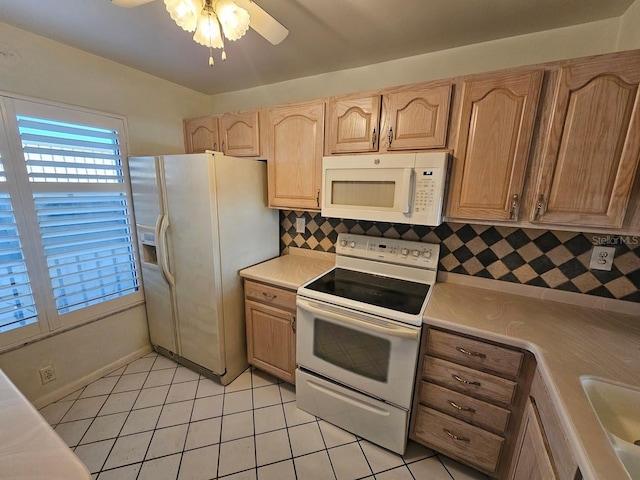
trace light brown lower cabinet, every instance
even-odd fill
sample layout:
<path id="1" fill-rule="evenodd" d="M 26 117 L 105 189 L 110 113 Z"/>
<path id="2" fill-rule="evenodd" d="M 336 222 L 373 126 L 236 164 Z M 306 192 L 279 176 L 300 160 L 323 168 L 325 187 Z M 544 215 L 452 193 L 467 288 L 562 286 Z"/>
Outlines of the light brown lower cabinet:
<path id="1" fill-rule="evenodd" d="M 513 458 L 510 476 L 510 480 L 545 480 L 549 479 L 568 480 L 578 480 L 583 478 L 570 448 L 568 440 L 562 427 L 548 391 L 540 374 L 536 372 L 533 378 L 530 394 L 525 410 L 522 425 Z"/>
<path id="2" fill-rule="evenodd" d="M 274 376 L 290 383 L 295 383 L 296 353 L 296 316 L 295 291 L 288 290 L 277 287 L 248 280 L 245 280 L 245 309 L 248 363 Z"/>

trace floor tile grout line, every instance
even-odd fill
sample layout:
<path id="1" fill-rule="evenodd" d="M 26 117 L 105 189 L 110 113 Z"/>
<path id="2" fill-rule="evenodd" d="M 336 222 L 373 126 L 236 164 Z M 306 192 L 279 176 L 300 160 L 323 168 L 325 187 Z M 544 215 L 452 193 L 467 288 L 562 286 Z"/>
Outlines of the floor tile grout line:
<path id="1" fill-rule="evenodd" d="M 329 449 L 326 442 L 324 438 L 324 434 L 320 425 L 319 421 L 320 421 L 319 417 L 315 416 L 315 420 L 319 430 L 323 443 L 325 447 L 325 451 L 331 467 L 334 477 L 334 479 L 337 479 L 337 474 L 334 467 L 333 462 L 329 453 Z"/>

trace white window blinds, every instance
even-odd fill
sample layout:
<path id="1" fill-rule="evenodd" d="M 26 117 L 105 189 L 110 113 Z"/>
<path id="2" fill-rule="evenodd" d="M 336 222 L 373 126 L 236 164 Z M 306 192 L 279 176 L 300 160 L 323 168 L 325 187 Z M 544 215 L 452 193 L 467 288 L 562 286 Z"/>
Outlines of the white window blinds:
<path id="1" fill-rule="evenodd" d="M 6 190 L 6 178 L 2 161 L 0 156 L 0 333 L 38 322 L 37 313 L 23 254 L 22 246 L 15 219 L 12 202 L 9 194 Z"/>
<path id="2" fill-rule="evenodd" d="M 85 125 L 60 122 L 48 119 L 17 115 L 17 121 L 36 213 L 53 294 L 58 314 L 63 314 L 94 305 L 138 291 L 139 287 L 135 261 L 130 214 L 130 200 L 128 196 L 119 145 L 119 135 L 117 131 Z"/>

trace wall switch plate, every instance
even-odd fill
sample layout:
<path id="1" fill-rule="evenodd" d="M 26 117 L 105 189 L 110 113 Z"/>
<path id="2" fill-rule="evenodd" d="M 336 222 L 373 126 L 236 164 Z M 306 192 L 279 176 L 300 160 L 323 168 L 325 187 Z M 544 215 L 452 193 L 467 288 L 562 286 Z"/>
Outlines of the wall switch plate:
<path id="1" fill-rule="evenodd" d="M 610 271 L 612 269 L 615 252 L 615 247 L 599 246 L 594 246 L 589 266 L 589 269 Z"/>
<path id="2" fill-rule="evenodd" d="M 295 229 L 296 227 L 296 232 L 299 233 L 303 234 L 305 231 L 305 218 L 303 217 L 297 217 L 296 220 Z"/>
<path id="3" fill-rule="evenodd" d="M 41 379 L 41 382 L 43 385 L 52 381 L 56 379 L 56 376 L 55 371 L 53 365 L 42 367 L 39 371 Z"/>

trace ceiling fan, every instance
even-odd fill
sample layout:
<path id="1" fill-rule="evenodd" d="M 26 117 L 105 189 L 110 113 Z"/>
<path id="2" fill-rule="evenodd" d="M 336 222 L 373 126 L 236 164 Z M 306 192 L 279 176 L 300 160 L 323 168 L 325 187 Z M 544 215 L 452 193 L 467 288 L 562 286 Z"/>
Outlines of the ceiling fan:
<path id="1" fill-rule="evenodd" d="M 213 65 L 214 61 L 211 52 L 213 48 L 222 48 L 222 59 L 226 60 L 226 53 L 224 49 L 224 38 L 231 40 L 236 40 L 243 36 L 250 27 L 274 45 L 281 43 L 287 36 L 290 31 L 281 24 L 252 0 L 163 0 L 172 19 L 183 29 L 190 32 L 195 32 L 193 38 L 197 43 L 209 47 L 210 51 L 209 65 Z M 114 5 L 129 8 L 137 7 L 155 0 L 110 0 Z"/>

